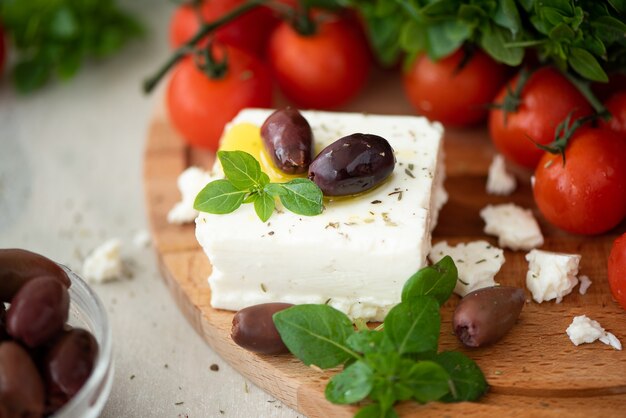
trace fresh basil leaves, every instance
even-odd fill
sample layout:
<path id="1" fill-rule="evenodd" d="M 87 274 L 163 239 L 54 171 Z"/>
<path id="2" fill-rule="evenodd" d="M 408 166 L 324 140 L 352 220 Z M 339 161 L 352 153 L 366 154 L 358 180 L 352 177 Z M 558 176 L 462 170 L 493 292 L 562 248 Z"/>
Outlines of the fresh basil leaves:
<path id="1" fill-rule="evenodd" d="M 316 184 L 306 178 L 297 178 L 285 183 L 271 183 L 267 174 L 262 171 L 259 162 L 251 155 L 242 151 L 218 151 L 217 156 L 224 172 L 225 178 L 208 183 L 195 199 L 194 208 L 199 211 L 216 214 L 226 214 L 234 211 L 245 203 L 253 203 L 256 214 L 264 222 L 270 218 L 276 207 L 275 197 L 278 197 L 284 207 L 288 210 L 299 215 L 312 216 L 320 214 L 323 208 L 322 200 L 323 196 L 322 192 Z"/>
<path id="2" fill-rule="evenodd" d="M 477 400 L 487 391 L 488 385 L 479 367 L 462 353 L 449 351 L 437 353 L 441 321 L 438 309 L 451 295 L 457 280 L 456 266 L 450 257 L 444 257 L 441 261 L 416 273 L 404 285 L 401 302 L 390 311 L 385 320 L 381 331 L 362 329 L 355 330 L 349 318 L 344 314 L 328 305 L 298 305 L 274 314 L 274 322 L 284 342 L 293 354 L 307 365 L 314 365 L 324 369 L 344 365 L 344 370 L 330 379 L 325 391 L 326 399 L 337 404 L 352 404 L 369 397 L 373 402 L 360 410 L 354 418 L 377 418 L 398 417 L 392 407 L 396 402 L 411 399 L 421 403 L 433 401 L 453 402 Z"/>

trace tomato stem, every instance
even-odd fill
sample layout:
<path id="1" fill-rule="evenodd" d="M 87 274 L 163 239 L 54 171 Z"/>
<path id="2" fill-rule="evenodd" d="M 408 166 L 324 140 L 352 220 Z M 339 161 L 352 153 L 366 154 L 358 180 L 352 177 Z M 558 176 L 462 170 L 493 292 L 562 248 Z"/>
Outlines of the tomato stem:
<path id="1" fill-rule="evenodd" d="M 585 98 L 590 104 L 598 114 L 598 115 L 606 120 L 610 117 L 610 114 L 606 108 L 599 99 L 595 96 L 590 87 L 589 82 L 584 81 L 573 75 L 567 72 L 561 72 L 575 87 Z"/>
<path id="2" fill-rule="evenodd" d="M 310 7 L 306 0 L 299 0 L 297 9 L 293 17 L 292 26 L 300 35 L 305 36 L 310 36 L 315 34 L 317 28 L 315 23 L 311 16 Z"/>
<path id="3" fill-rule="evenodd" d="M 192 51 L 198 42 L 215 30 L 238 17 L 267 2 L 269 0 L 248 0 L 247 2 L 225 14 L 221 17 L 211 22 L 203 23 L 195 35 L 184 44 L 175 50 L 168 60 L 164 64 L 155 74 L 144 81 L 143 86 L 144 93 L 150 93 L 154 89 L 169 70 L 173 67 L 183 58 Z"/>

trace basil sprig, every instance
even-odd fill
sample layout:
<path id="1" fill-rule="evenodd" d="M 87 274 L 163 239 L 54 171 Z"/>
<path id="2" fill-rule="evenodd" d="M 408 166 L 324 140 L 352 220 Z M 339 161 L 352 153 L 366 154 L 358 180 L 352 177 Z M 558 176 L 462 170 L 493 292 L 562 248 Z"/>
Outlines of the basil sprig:
<path id="1" fill-rule="evenodd" d="M 234 211 L 245 203 L 253 203 L 256 214 L 264 222 L 270 218 L 276 208 L 275 197 L 279 198 L 283 206 L 288 210 L 299 215 L 312 216 L 320 214 L 323 208 L 322 200 L 323 196 L 322 192 L 316 184 L 306 178 L 297 178 L 285 183 L 271 183 L 268 175 L 262 171 L 259 162 L 251 155 L 242 151 L 218 151 L 217 156 L 224 172 L 225 178 L 213 181 L 207 184 L 196 197 L 194 204 L 194 208 L 199 211 L 215 214 L 226 214 Z"/>
<path id="2" fill-rule="evenodd" d="M 355 329 L 346 315 L 328 305 L 298 305 L 276 313 L 273 317 L 277 329 L 289 350 L 304 363 L 326 369 L 343 365 L 343 371 L 332 377 L 326 387 L 325 396 L 331 402 L 338 404 L 352 404 L 369 397 L 373 402 L 358 412 L 355 418 L 377 418 L 398 417 L 392 407 L 396 402 L 411 399 L 421 403 L 432 401 L 455 402 L 477 400 L 489 389 L 485 378 L 477 364 L 460 352 L 448 351 L 438 352 L 438 341 L 441 323 L 439 308 L 451 295 L 457 279 L 457 269 L 452 259 L 447 255 L 435 265 L 421 269 L 406 282 L 403 288 L 401 302 L 388 313 L 381 330 Z"/>

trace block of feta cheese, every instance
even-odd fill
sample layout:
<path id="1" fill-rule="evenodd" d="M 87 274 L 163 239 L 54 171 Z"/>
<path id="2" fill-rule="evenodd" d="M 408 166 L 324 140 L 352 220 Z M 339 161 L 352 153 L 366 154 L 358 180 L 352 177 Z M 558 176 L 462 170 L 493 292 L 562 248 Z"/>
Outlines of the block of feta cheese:
<path id="1" fill-rule="evenodd" d="M 409 277 L 426 264 L 426 258 L 431 246 L 431 230 L 445 197 L 440 178 L 444 172 L 441 154 L 443 129 L 440 123 L 432 123 L 421 117 L 302 111 L 312 128 L 316 150 L 326 146 L 343 136 L 358 132 L 378 135 L 387 139 L 393 148 L 397 163 L 389 179 L 376 188 L 360 196 L 325 202 L 323 214 L 311 217 L 301 216 L 285 210 L 276 211 L 265 224 L 259 220 L 252 205 L 244 205 L 229 215 L 200 214 L 196 220 L 196 236 L 214 267 L 208 281 L 211 288 L 211 305 L 216 308 L 235 310 L 264 302 L 313 303 L 327 303 L 354 318 L 382 321 L 389 310 L 400 301 L 402 286 Z M 263 109 L 248 109 L 243 111 L 227 126 L 227 130 L 240 123 L 251 123 L 260 127 L 272 111 Z"/>
<path id="2" fill-rule="evenodd" d="M 572 322 L 566 330 L 566 332 L 573 344 L 577 346 L 584 343 L 591 343 L 597 340 L 599 340 L 605 344 L 612 346 L 615 350 L 622 350 L 622 345 L 618 338 L 613 334 L 607 331 L 596 321 L 589 318 L 585 315 L 581 315 L 573 318 Z"/>
<path id="3" fill-rule="evenodd" d="M 84 260 L 82 272 L 86 280 L 95 283 L 99 283 L 117 280 L 122 276 L 123 270 L 122 262 L 120 254 L 121 244 L 119 239 L 114 238 L 105 242 L 92 251 Z"/>
<path id="4" fill-rule="evenodd" d="M 510 203 L 509 204 L 493 205 L 489 205 L 481 210 L 480 215 L 486 224 L 484 230 L 485 233 L 497 236 L 500 247 L 505 247 L 515 250 L 529 250 L 543 245 L 544 239 L 538 224 L 531 211 L 520 207 L 514 204 Z"/>
<path id="5" fill-rule="evenodd" d="M 505 161 L 501 154 L 496 154 L 493 159 L 489 168 L 486 189 L 487 193 L 495 195 L 510 195 L 515 190 L 517 185 L 516 178 L 506 170 Z"/>
<path id="6" fill-rule="evenodd" d="M 458 271 L 458 279 L 455 287 L 454 292 L 462 297 L 471 292 L 478 289 L 497 285 L 494 278 L 505 261 L 503 250 L 493 246 L 489 243 L 482 240 L 466 243 L 461 243 L 455 246 L 449 246 L 445 241 L 435 244 L 432 248 L 429 254 L 430 260 L 435 263 L 442 259 L 444 256 L 449 255 L 454 261 Z"/>
<path id="7" fill-rule="evenodd" d="M 529 264 L 526 280 L 527 287 L 532 294 L 534 300 L 539 303 L 555 299 L 557 303 L 560 303 L 563 297 L 569 294 L 578 283 L 578 268 L 581 256 L 576 254 L 557 253 L 539 250 L 532 250 L 525 256 Z"/>
<path id="8" fill-rule="evenodd" d="M 179 175 L 177 182 L 178 187 L 181 194 L 181 201 L 175 204 L 175 206 L 168 212 L 167 219 L 169 223 L 177 224 L 192 223 L 199 213 L 193 207 L 194 201 L 196 196 L 204 187 L 208 183 L 213 179 L 210 173 L 198 167 L 189 167 Z"/>
<path id="9" fill-rule="evenodd" d="M 589 277 L 585 275 L 581 275 L 579 278 L 580 284 L 579 288 L 579 292 L 581 295 L 585 295 L 590 286 L 591 286 L 592 282 Z"/>

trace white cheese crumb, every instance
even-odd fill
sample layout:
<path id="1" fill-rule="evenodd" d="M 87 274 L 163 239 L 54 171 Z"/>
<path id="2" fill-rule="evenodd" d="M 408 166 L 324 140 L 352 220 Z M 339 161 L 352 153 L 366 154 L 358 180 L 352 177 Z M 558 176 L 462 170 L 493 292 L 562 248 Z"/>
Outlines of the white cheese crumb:
<path id="1" fill-rule="evenodd" d="M 622 346 L 619 340 L 612 333 L 608 332 L 596 321 L 589 318 L 585 315 L 581 315 L 573 318 L 572 322 L 567 329 L 566 332 L 573 344 L 577 346 L 584 343 L 591 343 L 597 340 L 599 340 L 605 344 L 612 346 L 615 350 L 621 350 Z"/>
<path id="2" fill-rule="evenodd" d="M 119 279 L 122 275 L 123 268 L 120 253 L 121 243 L 119 239 L 110 239 L 99 246 L 88 255 L 83 264 L 83 276 L 89 281 L 95 283 L 100 283 Z"/>
<path id="3" fill-rule="evenodd" d="M 538 224 L 532 214 L 531 210 L 525 209 L 510 203 L 499 205 L 489 205 L 481 210 L 480 215 L 485 222 L 484 232 L 498 237 L 500 247 L 507 247 L 513 250 L 529 250 L 543 245 L 544 239 Z"/>
<path id="4" fill-rule="evenodd" d="M 503 250 L 493 246 L 487 242 L 481 240 L 465 244 L 461 243 L 455 246 L 449 246 L 446 241 L 440 242 L 433 246 L 429 254 L 430 260 L 435 263 L 442 259 L 444 256 L 449 255 L 454 261 L 458 271 L 458 279 L 455 287 L 454 292 L 461 296 L 465 295 L 477 289 L 498 285 L 493 279 L 505 261 Z"/>
<path id="5" fill-rule="evenodd" d="M 486 189 L 487 193 L 495 195 L 510 195 L 515 190 L 517 185 L 516 178 L 506 170 L 504 158 L 500 154 L 496 154 L 489 168 Z"/>
<path id="6" fill-rule="evenodd" d="M 581 275 L 579 278 L 580 284 L 579 289 L 579 293 L 582 295 L 586 294 L 587 290 L 591 286 L 592 282 L 589 278 L 589 277 L 585 275 Z"/>
<path id="7" fill-rule="evenodd" d="M 135 247 L 140 248 L 144 248 L 148 247 L 151 243 L 151 238 L 150 233 L 146 230 L 141 230 L 136 232 L 133 238 L 133 243 Z"/>
<path id="8" fill-rule="evenodd" d="M 193 207 L 194 201 L 197 195 L 204 187 L 208 183 L 213 180 L 212 176 L 207 172 L 197 167 L 189 167 L 179 175 L 177 182 L 182 198 L 169 212 L 167 216 L 167 221 L 172 224 L 179 224 L 190 223 L 194 221 L 198 213 Z"/>
<path id="9" fill-rule="evenodd" d="M 529 263 L 529 267 L 526 278 L 526 283 L 527 287 L 532 294 L 534 300 L 539 303 L 550 300 L 555 299 L 557 303 L 560 303 L 563 297 L 571 292 L 578 282 L 577 276 L 578 272 L 578 268 L 581 256 L 576 254 L 557 253 L 538 250 L 532 250 L 526 255 L 526 259 Z"/>

